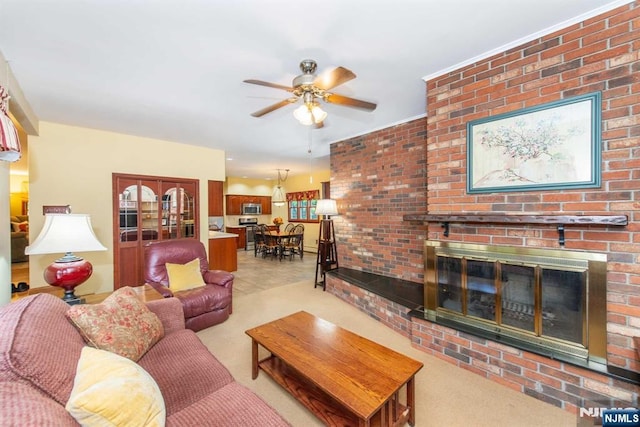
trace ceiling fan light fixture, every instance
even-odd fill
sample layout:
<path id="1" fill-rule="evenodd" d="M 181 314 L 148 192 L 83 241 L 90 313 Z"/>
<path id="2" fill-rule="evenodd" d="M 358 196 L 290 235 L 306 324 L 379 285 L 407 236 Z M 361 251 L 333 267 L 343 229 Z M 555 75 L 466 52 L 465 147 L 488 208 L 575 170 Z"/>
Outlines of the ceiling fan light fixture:
<path id="1" fill-rule="evenodd" d="M 327 117 L 327 113 L 323 110 L 322 110 L 320 106 L 316 103 L 311 109 L 311 113 L 313 117 L 315 123 L 319 123 L 323 122 L 326 118 Z"/>
<path id="2" fill-rule="evenodd" d="M 314 103 L 302 105 L 296 109 L 293 113 L 294 117 L 302 124 L 308 126 L 314 124 L 323 122 L 327 117 L 327 113 L 323 110 L 321 108 L 318 103 L 314 102 Z"/>
<path id="3" fill-rule="evenodd" d="M 313 117 L 310 110 L 309 109 L 306 105 L 301 105 L 300 107 L 294 110 L 293 114 L 296 119 L 303 125 L 311 125 L 313 122 Z"/>

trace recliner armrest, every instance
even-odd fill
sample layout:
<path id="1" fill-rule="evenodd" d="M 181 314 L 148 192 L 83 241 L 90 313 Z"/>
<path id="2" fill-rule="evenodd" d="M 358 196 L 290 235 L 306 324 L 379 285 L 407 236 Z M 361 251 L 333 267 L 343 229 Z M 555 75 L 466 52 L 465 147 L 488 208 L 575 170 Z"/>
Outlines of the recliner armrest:
<path id="1" fill-rule="evenodd" d="M 220 270 L 208 270 L 203 277 L 204 281 L 208 284 L 212 284 L 224 287 L 229 287 L 233 285 L 234 275 L 226 271 Z"/>
<path id="2" fill-rule="evenodd" d="M 169 298 L 174 296 L 172 291 L 167 287 L 157 282 L 147 282 L 145 283 L 151 286 L 159 293 L 165 298 Z"/>

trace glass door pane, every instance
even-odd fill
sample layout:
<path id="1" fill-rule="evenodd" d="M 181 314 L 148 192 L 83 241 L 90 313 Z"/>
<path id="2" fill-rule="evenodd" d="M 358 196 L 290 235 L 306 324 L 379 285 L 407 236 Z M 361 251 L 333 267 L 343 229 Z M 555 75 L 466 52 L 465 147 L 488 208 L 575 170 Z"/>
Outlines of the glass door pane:
<path id="1" fill-rule="evenodd" d="M 138 192 L 138 185 L 131 182 L 121 182 L 121 188 L 118 189 L 119 217 L 119 240 L 122 242 L 136 241 L 138 234 L 138 206 L 137 202 Z"/>
<path id="2" fill-rule="evenodd" d="M 443 257 L 437 256 L 438 303 L 439 307 L 445 308 L 462 314 L 462 260 L 457 258 Z"/>
<path id="3" fill-rule="evenodd" d="M 178 214 L 179 210 L 179 204 L 178 191 L 174 184 L 163 183 L 162 210 L 161 222 L 162 228 L 162 239 L 174 239 L 180 237 L 178 232 L 179 222 Z"/>
<path id="4" fill-rule="evenodd" d="M 140 187 L 140 199 L 139 203 L 140 209 L 140 214 L 141 240 L 158 240 L 158 223 L 159 205 L 158 196 L 153 188 L 158 186 L 151 182 L 145 183 L 143 182 Z"/>
<path id="5" fill-rule="evenodd" d="M 542 301 L 543 335 L 570 341 L 576 343 L 585 344 L 583 319 L 585 306 L 586 272 L 562 271 L 550 269 L 542 269 Z"/>
<path id="6" fill-rule="evenodd" d="M 496 289 L 495 282 L 495 263 L 475 260 L 467 260 L 467 314 L 473 316 L 489 320 L 495 320 Z"/>
<path id="7" fill-rule="evenodd" d="M 184 185 L 180 188 L 181 200 L 181 231 L 182 237 L 196 237 L 195 220 L 196 213 L 195 210 L 195 197 L 194 190 L 188 185 Z"/>
<path id="8" fill-rule="evenodd" d="M 501 314 L 502 324 L 511 326 L 533 332 L 535 331 L 535 268 L 527 266 L 507 265 L 502 265 L 502 309 Z"/>

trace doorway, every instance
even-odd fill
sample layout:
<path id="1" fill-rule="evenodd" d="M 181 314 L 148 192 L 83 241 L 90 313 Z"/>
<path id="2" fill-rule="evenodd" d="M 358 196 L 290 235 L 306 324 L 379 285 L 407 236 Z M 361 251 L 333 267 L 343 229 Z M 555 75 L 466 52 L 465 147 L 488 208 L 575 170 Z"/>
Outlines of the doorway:
<path id="1" fill-rule="evenodd" d="M 18 161 L 10 163 L 9 170 L 9 180 L 10 184 L 9 193 L 10 218 L 11 226 L 11 282 L 15 284 L 22 282 L 29 283 L 29 267 L 28 256 L 24 254 L 24 250 L 29 243 L 29 223 L 28 219 L 29 211 L 29 187 L 28 136 L 22 127 L 12 118 L 18 132 L 22 152 L 22 156 Z"/>

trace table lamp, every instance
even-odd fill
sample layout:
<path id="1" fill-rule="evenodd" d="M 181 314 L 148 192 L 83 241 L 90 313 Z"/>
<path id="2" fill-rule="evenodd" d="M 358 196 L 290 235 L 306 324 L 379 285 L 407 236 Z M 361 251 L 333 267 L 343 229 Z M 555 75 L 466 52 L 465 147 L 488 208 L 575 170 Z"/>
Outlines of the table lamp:
<path id="1" fill-rule="evenodd" d="M 76 297 L 74 293 L 75 288 L 86 281 L 91 275 L 93 269 L 91 263 L 72 253 L 76 252 L 102 251 L 107 249 L 98 240 L 93 231 L 89 215 L 83 214 L 46 214 L 43 228 L 33 244 L 27 247 L 25 251 L 26 255 L 65 253 L 63 257 L 57 259 L 44 270 L 44 280 L 51 285 L 65 289 L 63 300 L 69 304 L 83 303 L 82 299 Z"/>

